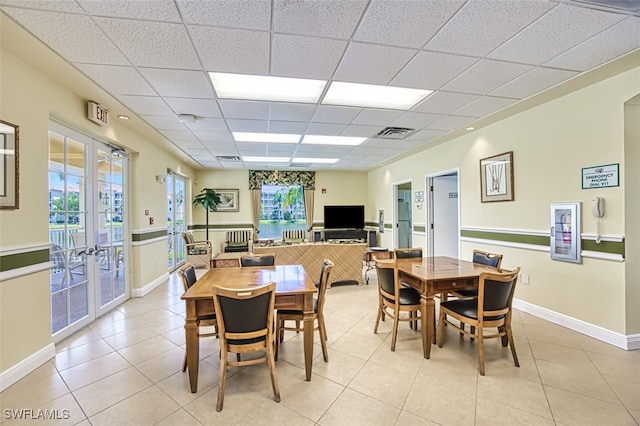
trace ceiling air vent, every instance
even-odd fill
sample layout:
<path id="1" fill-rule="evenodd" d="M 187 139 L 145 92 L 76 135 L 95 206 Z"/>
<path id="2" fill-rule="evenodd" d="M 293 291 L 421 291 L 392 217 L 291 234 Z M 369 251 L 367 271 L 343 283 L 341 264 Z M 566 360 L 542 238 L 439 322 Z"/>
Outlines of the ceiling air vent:
<path id="1" fill-rule="evenodd" d="M 399 127 L 386 127 L 376 134 L 375 138 L 392 139 L 403 139 L 412 134 L 417 130 L 415 129 Z"/>
<path id="2" fill-rule="evenodd" d="M 238 162 L 240 161 L 240 157 L 238 156 L 216 156 L 216 159 L 221 162 Z"/>

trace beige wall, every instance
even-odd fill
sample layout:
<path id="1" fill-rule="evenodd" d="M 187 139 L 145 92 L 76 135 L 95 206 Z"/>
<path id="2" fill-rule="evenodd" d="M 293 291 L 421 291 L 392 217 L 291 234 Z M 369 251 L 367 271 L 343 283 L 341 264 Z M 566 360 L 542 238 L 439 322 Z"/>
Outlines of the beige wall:
<path id="1" fill-rule="evenodd" d="M 369 210 L 392 212 L 390 184 L 412 178 L 414 191 L 424 190 L 425 176 L 459 167 L 460 227 L 549 233 L 549 204 L 554 201 L 582 202 L 582 233 L 589 235 L 595 234 L 595 220 L 590 213 L 589 200 L 596 195 L 606 198 L 607 214 L 602 220 L 602 232 L 609 236 L 622 237 L 626 231 L 624 181 L 620 187 L 585 190 L 581 189 L 581 168 L 619 162 L 622 176 L 628 166 L 624 150 L 624 103 L 639 92 L 640 67 L 621 74 L 493 124 L 369 173 Z M 530 275 L 530 285 L 519 285 L 515 297 L 543 308 L 619 333 L 638 332 L 637 327 L 630 327 L 625 318 L 626 298 L 625 263 L 584 257 L 581 265 L 550 260 L 548 253 L 486 243 L 483 248 L 501 252 L 505 254 L 504 267 L 522 266 L 522 274 Z M 515 202 L 480 203 L 479 159 L 508 151 L 514 151 Z M 461 242 L 461 255 L 469 259 L 472 249 L 481 245 L 475 242 Z M 413 210 L 415 222 L 424 221 L 424 210 Z M 385 233 L 382 244 L 391 246 L 392 233 Z M 425 237 L 417 236 L 415 246 Z"/>
<path id="2" fill-rule="evenodd" d="M 628 334 L 640 334 L 640 219 L 640 195 L 640 143 L 640 95 L 635 97 L 634 104 L 629 103 L 625 104 L 625 157 L 628 165 L 625 169 L 624 177 L 625 181 L 625 217 L 629 219 L 625 221 L 626 252 L 626 314 L 627 320 L 626 325 Z"/>

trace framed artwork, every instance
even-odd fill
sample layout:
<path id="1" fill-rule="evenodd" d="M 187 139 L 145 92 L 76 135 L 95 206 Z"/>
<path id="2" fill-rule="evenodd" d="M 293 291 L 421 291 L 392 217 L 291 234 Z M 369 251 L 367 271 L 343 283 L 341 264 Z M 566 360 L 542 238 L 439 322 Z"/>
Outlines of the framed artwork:
<path id="1" fill-rule="evenodd" d="M 489 157 L 480 160 L 481 202 L 514 201 L 513 155 L 513 151 Z"/>
<path id="2" fill-rule="evenodd" d="M 217 212 L 239 212 L 239 189 L 213 189 L 220 198 L 220 202 L 217 207 Z"/>
<path id="3" fill-rule="evenodd" d="M 0 209 L 9 209 L 14 210 L 19 208 L 19 126 L 10 123 L 0 119 Z"/>

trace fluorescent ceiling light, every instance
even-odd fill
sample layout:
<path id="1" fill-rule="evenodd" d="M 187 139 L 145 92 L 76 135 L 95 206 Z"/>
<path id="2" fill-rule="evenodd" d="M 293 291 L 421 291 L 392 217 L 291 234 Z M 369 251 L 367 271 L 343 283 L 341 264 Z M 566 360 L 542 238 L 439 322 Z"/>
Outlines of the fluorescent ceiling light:
<path id="1" fill-rule="evenodd" d="M 266 133 L 237 132 L 232 132 L 235 141 L 240 142 L 254 142 L 277 143 L 298 143 L 300 139 L 301 135 L 299 134 L 288 134 Z"/>
<path id="2" fill-rule="evenodd" d="M 335 163 L 340 160 L 339 159 L 327 158 L 301 158 L 295 157 L 297 158 L 292 159 L 292 163 L 319 163 L 330 164 Z"/>
<path id="3" fill-rule="evenodd" d="M 290 162 L 290 157 L 272 157 L 250 156 L 243 156 L 242 159 L 246 162 L 255 162 L 278 163 L 286 163 Z"/>
<path id="4" fill-rule="evenodd" d="M 317 102 L 326 84 L 326 80 L 318 80 L 278 77 L 209 72 L 209 75 L 217 95 L 220 98 L 260 100 L 313 103 Z"/>
<path id="5" fill-rule="evenodd" d="M 354 137 L 336 136 L 314 135 L 307 135 L 303 137 L 302 143 L 305 144 L 337 145 L 348 145 L 353 146 L 362 144 L 368 137 Z"/>
<path id="6" fill-rule="evenodd" d="M 321 104 L 343 105 L 348 106 L 378 108 L 407 110 L 411 108 L 433 91 L 427 90 L 398 87 L 338 82 L 332 82 Z"/>

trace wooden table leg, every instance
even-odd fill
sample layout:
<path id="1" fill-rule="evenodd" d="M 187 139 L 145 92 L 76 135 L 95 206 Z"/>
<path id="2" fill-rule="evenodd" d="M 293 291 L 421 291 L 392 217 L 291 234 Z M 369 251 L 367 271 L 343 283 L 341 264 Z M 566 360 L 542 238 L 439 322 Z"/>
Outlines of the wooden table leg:
<path id="1" fill-rule="evenodd" d="M 187 365 L 190 387 L 192 393 L 197 393 L 199 361 L 199 345 L 198 326 L 196 318 L 196 312 L 195 301 L 186 301 L 186 310 L 185 333 L 186 343 Z"/>
<path id="2" fill-rule="evenodd" d="M 434 325 L 434 321 L 435 303 L 432 297 L 428 299 L 424 294 L 421 298 L 421 315 L 422 319 L 421 324 L 422 328 L 422 332 L 423 354 L 425 359 L 430 359 L 430 354 L 432 342 L 435 343 L 435 335 L 433 331 Z"/>
<path id="3" fill-rule="evenodd" d="M 306 382 L 311 380 L 313 353 L 314 329 L 314 319 L 312 315 L 304 315 L 304 329 L 303 333 L 304 345 L 305 370 L 306 376 Z"/>

